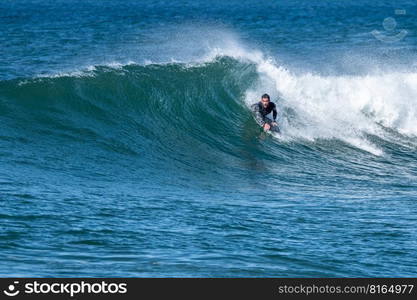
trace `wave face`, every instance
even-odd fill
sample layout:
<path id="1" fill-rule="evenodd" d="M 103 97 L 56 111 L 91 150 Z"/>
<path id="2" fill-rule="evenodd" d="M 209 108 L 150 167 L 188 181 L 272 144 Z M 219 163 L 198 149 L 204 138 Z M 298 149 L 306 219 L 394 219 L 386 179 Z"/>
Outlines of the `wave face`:
<path id="1" fill-rule="evenodd" d="M 121 1 L 78 1 L 76 6 L 60 1 L 0 2 L 0 27 L 5 33 L 0 39 L 8 50 L 0 59 L 0 220 L 3 230 L 0 234 L 0 275 L 20 277 L 141 277 L 185 276 L 192 277 L 416 277 L 416 219 L 412 213 L 417 209 L 417 76 L 415 65 L 415 36 L 411 34 L 396 44 L 384 44 L 370 34 L 392 11 L 390 1 L 334 1 L 256 2 L 245 1 L 213 2 Z M 281 134 L 265 134 L 255 121 L 249 106 L 267 92 L 277 105 Z M 404 1 L 406 15 L 395 15 L 399 29 L 417 28 L 410 13 L 415 7 L 414 1 Z"/>
<path id="2" fill-rule="evenodd" d="M 178 63 L 138 65 L 96 66 L 88 70 L 34 78 L 2 81 L 0 86 L 2 98 L 0 109 L 4 120 L 3 133 L 5 140 L 14 138 L 60 139 L 64 145 L 86 142 L 100 150 L 143 157 L 145 164 L 152 161 L 147 158 L 165 158 L 171 155 L 173 160 L 187 164 L 187 152 L 192 157 L 210 150 L 210 154 L 234 158 L 239 151 L 248 146 L 241 137 L 259 132 L 249 106 L 258 101 L 263 91 L 269 91 L 278 106 L 280 126 L 283 132 L 270 141 L 277 148 L 293 147 L 297 148 L 307 144 L 316 145 L 335 143 L 341 149 L 345 148 L 356 155 L 364 151 L 377 156 L 385 156 L 387 144 L 412 149 L 416 146 L 417 126 L 417 73 L 394 73 L 359 76 L 321 76 L 313 73 L 295 74 L 259 53 L 242 51 L 237 55 L 231 56 L 218 51 L 208 56 L 204 62 L 190 64 Z M 276 150 L 268 150 L 269 155 L 274 155 Z M 207 163 L 211 164 L 217 160 L 212 159 Z"/>
<path id="3" fill-rule="evenodd" d="M 187 165 L 198 157 L 195 168 L 201 163 L 209 171 L 213 163 L 221 165 L 219 158 L 224 157 L 233 157 L 241 144 L 240 136 L 246 123 L 250 122 L 252 129 L 256 131 L 249 111 L 242 101 L 245 86 L 257 77 L 255 65 L 248 63 L 241 63 L 231 58 L 223 57 L 208 63 L 192 66 L 181 64 L 153 65 L 129 65 L 116 68 L 100 66 L 88 72 L 22 80 L 3 81 L 1 84 L 2 104 L 0 109 L 4 120 L 3 137 L 7 142 L 23 139 L 30 149 L 37 146 L 60 144 L 67 151 L 84 151 L 87 146 L 90 152 L 99 152 L 110 158 L 120 155 L 119 159 L 125 159 L 123 155 L 138 161 L 141 169 L 157 167 L 165 168 L 176 162 L 181 165 Z M 51 156 L 61 156 L 53 146 Z"/>

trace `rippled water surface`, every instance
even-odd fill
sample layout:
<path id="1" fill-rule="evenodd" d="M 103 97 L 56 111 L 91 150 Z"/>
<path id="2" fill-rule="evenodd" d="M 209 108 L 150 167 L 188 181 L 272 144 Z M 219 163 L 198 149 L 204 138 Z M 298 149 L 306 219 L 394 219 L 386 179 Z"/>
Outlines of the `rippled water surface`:
<path id="1" fill-rule="evenodd" d="M 165 277 L 393 277 L 416 276 L 417 218 L 417 81 L 416 44 L 417 6 L 413 1 L 177 1 L 1 1 L 0 7 L 0 222 L 0 276 Z M 277 105 L 281 134 L 262 133 L 249 108 L 266 91 Z"/>

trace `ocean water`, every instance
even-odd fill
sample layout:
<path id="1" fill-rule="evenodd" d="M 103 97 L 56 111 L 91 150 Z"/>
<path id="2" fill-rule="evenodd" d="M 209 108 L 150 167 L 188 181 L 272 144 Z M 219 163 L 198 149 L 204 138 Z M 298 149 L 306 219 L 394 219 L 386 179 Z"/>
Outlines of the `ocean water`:
<path id="1" fill-rule="evenodd" d="M 85 277 L 396 277 L 417 276 L 417 5 L 414 1 L 329 0 L 259 1 L 121 1 L 18 1 L 0 1 L 0 257 L 0 276 Z M 264 93 L 269 93 L 277 105 L 281 135 L 262 133 L 249 108 Z"/>

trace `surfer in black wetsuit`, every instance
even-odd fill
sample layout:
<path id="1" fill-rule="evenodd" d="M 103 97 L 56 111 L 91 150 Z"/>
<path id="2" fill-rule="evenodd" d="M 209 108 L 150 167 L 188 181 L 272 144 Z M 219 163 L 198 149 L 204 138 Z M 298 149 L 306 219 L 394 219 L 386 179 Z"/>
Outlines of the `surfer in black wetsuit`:
<path id="1" fill-rule="evenodd" d="M 257 103 L 252 105 L 252 108 L 255 113 L 255 117 L 257 122 L 263 127 L 264 131 L 273 130 L 279 131 L 278 126 L 276 122 L 277 114 L 276 105 L 272 102 L 270 100 L 270 96 L 267 94 L 263 94 L 265 95 L 262 95 L 261 99 L 262 100 Z M 270 119 L 265 116 L 269 115 L 272 111 L 273 115 L 273 120 Z"/>

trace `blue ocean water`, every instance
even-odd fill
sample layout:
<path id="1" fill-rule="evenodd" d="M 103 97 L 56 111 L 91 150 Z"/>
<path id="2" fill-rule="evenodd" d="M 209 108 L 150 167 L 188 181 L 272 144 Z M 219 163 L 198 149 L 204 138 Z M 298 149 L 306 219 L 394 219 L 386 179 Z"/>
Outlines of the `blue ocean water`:
<path id="1" fill-rule="evenodd" d="M 122 0 L 84 1 L 18 1 L 0 1 L 0 276 L 93 277 L 396 277 L 417 276 L 417 50 L 417 4 L 413 1 L 330 0 L 258 1 L 130 1 Z M 269 93 L 277 105 L 281 135 L 262 133 L 249 108 L 264 93 Z"/>

